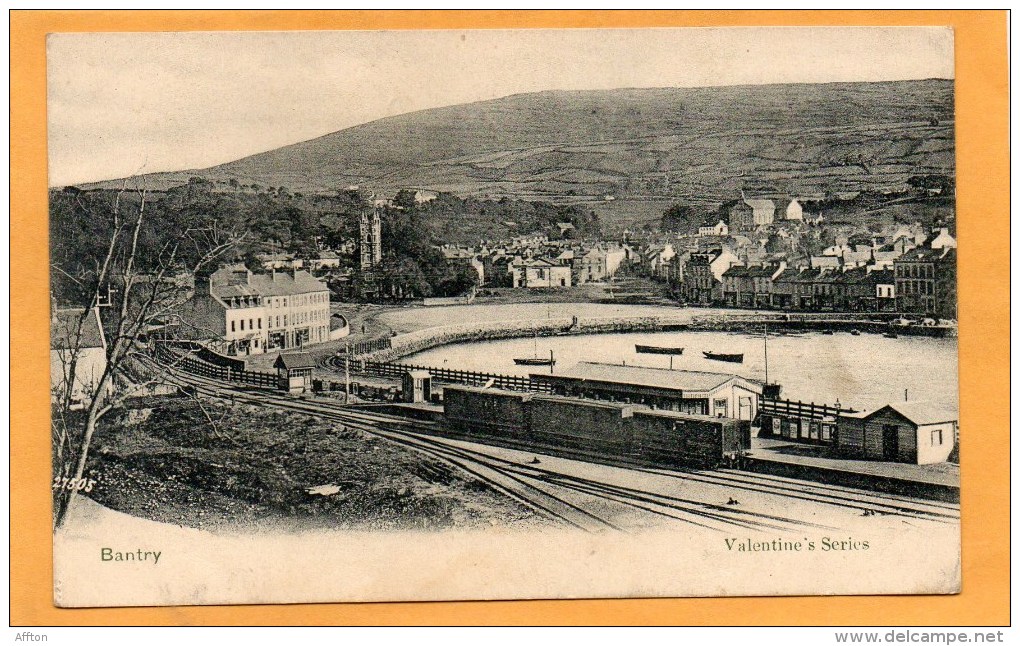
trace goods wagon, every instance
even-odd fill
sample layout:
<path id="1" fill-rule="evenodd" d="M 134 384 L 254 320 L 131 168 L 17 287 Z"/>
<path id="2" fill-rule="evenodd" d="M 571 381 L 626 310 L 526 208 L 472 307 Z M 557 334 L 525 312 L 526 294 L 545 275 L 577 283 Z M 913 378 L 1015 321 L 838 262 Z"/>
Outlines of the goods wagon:
<path id="1" fill-rule="evenodd" d="M 445 385 L 443 391 L 444 417 L 448 425 L 457 430 L 481 437 L 503 438 L 513 440 L 526 438 L 530 423 L 530 412 L 526 405 L 535 394 L 491 389 Z"/>
<path id="2" fill-rule="evenodd" d="M 455 386 L 445 386 L 444 391 L 444 419 L 448 427 L 466 436 L 584 457 L 631 460 L 668 466 L 718 467 L 727 456 L 750 448 L 750 422 L 653 409 L 642 406 L 568 397 Z"/>

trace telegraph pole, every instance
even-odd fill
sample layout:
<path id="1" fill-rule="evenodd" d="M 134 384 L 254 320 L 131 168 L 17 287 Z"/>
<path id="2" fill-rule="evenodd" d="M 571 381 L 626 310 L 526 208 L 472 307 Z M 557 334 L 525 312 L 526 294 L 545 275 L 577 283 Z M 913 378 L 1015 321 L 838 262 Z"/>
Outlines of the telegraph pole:
<path id="1" fill-rule="evenodd" d="M 348 341 L 346 344 L 345 359 L 345 393 L 344 404 L 348 403 L 350 392 L 350 361 L 351 345 Z"/>

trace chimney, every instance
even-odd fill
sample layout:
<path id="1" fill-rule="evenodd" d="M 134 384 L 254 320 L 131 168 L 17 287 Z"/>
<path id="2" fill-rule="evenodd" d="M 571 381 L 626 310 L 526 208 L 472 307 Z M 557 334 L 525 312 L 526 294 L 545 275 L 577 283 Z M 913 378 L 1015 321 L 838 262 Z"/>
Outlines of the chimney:
<path id="1" fill-rule="evenodd" d="M 195 296 L 208 296 L 211 292 L 211 275 L 209 272 L 200 270 L 195 276 L 194 283 L 195 286 L 194 291 Z"/>

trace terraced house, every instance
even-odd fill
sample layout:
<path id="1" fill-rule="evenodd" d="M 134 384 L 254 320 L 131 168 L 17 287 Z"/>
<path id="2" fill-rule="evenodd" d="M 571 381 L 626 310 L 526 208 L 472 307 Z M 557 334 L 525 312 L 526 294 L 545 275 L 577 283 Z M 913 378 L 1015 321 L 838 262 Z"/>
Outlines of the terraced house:
<path id="1" fill-rule="evenodd" d="M 927 247 L 919 247 L 912 249 L 894 261 L 895 289 L 898 310 L 905 313 L 948 319 L 956 319 L 956 249 L 948 246 L 938 249 Z"/>
<path id="2" fill-rule="evenodd" d="M 324 342 L 329 339 L 329 293 L 326 285 L 304 270 L 272 271 L 262 274 L 255 274 L 243 266 L 226 266 L 210 274 L 196 276 L 194 294 L 180 309 L 180 330 L 183 337 L 207 342 L 212 349 L 231 356 L 242 356 Z"/>
<path id="3" fill-rule="evenodd" d="M 703 304 L 714 303 L 721 300 L 723 295 L 722 276 L 730 267 L 739 263 L 737 256 L 727 249 L 715 249 L 704 253 L 692 253 L 683 273 L 682 283 L 684 296 L 688 302 Z"/>

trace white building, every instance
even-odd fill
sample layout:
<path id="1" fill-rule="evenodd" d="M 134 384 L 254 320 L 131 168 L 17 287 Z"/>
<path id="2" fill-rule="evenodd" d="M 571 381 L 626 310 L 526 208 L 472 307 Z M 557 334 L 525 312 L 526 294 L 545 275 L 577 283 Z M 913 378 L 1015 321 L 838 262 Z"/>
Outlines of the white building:
<path id="1" fill-rule="evenodd" d="M 699 227 L 699 236 L 703 237 L 712 236 L 719 236 L 721 237 L 728 236 L 729 232 L 729 227 L 724 221 L 720 220 L 717 224 L 710 226 L 705 226 Z"/>
<path id="2" fill-rule="evenodd" d="M 792 199 L 787 206 L 785 212 L 785 218 L 788 220 L 803 221 L 803 207 L 797 199 Z"/>
<path id="3" fill-rule="evenodd" d="M 78 409 L 88 405 L 96 394 L 98 385 L 107 365 L 107 346 L 97 307 L 87 311 L 83 307 L 82 308 L 54 309 L 51 315 L 51 350 L 50 354 L 51 394 L 52 402 L 60 401 L 67 393 L 67 386 L 71 388 L 71 409 Z M 74 371 L 73 379 L 71 373 L 73 363 Z"/>
<path id="4" fill-rule="evenodd" d="M 241 265 L 222 268 L 210 275 L 196 277 L 194 295 L 182 307 L 180 312 L 182 336 L 208 341 L 213 349 L 232 356 L 264 353 L 269 350 L 285 349 L 328 341 L 330 320 L 328 287 L 307 272 L 294 269 L 286 272 L 274 271 L 264 274 L 254 274 Z"/>
<path id="5" fill-rule="evenodd" d="M 336 252 L 329 250 L 324 250 L 319 252 L 319 257 L 308 260 L 309 269 L 317 271 L 322 270 L 334 269 L 340 267 L 340 257 Z"/>
<path id="6" fill-rule="evenodd" d="M 772 199 L 762 199 L 748 198 L 744 197 L 742 192 L 742 196 L 744 204 L 752 209 L 753 213 L 753 224 L 756 226 L 768 225 L 774 223 L 776 207 Z"/>
<path id="7" fill-rule="evenodd" d="M 571 287 L 571 270 L 569 266 L 559 265 L 544 259 L 527 259 L 513 262 L 510 266 L 513 282 L 513 287 L 534 288 L 561 287 Z"/>
<path id="8" fill-rule="evenodd" d="M 931 241 L 930 245 L 932 249 L 957 248 L 956 240 L 950 235 L 947 228 L 943 228 L 938 231 L 938 233 Z"/>
<path id="9" fill-rule="evenodd" d="M 438 193 L 433 191 L 423 190 L 417 190 L 414 195 L 414 199 L 417 204 L 421 204 L 429 202 L 434 200 L 438 198 Z"/>

